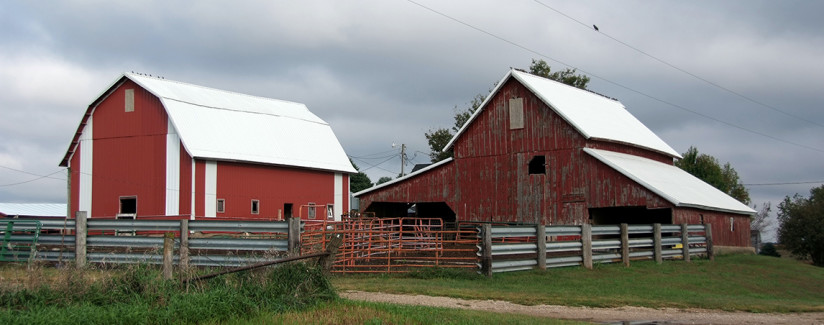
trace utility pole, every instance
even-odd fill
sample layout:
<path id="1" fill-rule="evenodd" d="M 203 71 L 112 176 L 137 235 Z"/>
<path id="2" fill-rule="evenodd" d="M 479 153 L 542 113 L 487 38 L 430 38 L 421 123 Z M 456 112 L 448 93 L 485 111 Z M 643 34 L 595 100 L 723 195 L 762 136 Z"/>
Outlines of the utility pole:
<path id="1" fill-rule="evenodd" d="M 405 157 L 405 144 L 402 144 L 401 147 L 401 175 L 399 176 L 403 176 L 404 175 Z"/>

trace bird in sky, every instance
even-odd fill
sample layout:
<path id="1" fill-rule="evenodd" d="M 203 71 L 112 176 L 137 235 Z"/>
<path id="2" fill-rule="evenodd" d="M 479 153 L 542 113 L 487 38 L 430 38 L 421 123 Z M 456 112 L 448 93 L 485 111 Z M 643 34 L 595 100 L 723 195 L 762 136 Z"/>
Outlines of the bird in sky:
<path id="1" fill-rule="evenodd" d="M 599 28 L 595 25 L 593 25 L 593 28 L 597 31 L 599 31 Z"/>

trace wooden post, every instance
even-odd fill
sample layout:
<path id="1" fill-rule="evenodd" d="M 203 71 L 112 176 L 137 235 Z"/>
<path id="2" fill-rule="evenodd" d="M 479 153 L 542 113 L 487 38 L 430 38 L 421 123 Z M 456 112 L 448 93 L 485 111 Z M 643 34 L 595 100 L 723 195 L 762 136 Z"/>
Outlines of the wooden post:
<path id="1" fill-rule="evenodd" d="M 581 227 L 582 236 L 581 234 L 582 246 L 582 250 L 583 264 L 585 268 L 589 269 L 593 269 L 592 252 L 592 239 L 591 224 L 583 224 Z"/>
<path id="2" fill-rule="evenodd" d="M 86 243 L 87 235 L 87 211 L 77 211 L 75 215 L 75 240 L 76 238 L 75 247 L 75 264 L 77 268 L 81 268 L 85 267 L 86 263 L 87 249 Z"/>
<path id="3" fill-rule="evenodd" d="M 166 232 L 164 236 L 163 255 L 163 275 L 164 279 L 169 280 L 173 279 L 173 267 L 174 245 L 174 232 Z"/>
<path id="4" fill-rule="evenodd" d="M 711 224 L 705 224 L 705 233 L 706 243 L 707 255 L 710 261 L 714 261 L 713 241 Z"/>
<path id="5" fill-rule="evenodd" d="M 189 252 L 189 219 L 181 219 L 180 222 L 180 236 L 179 259 L 179 264 L 181 271 L 186 272 L 188 271 L 190 259 Z"/>
<path id="6" fill-rule="evenodd" d="M 686 263 L 691 261 L 689 248 L 689 244 L 688 225 L 685 223 L 681 225 L 681 233 L 682 251 L 683 259 Z"/>
<path id="7" fill-rule="evenodd" d="M 291 256 L 296 256 L 300 254 L 300 222 L 300 218 L 294 217 L 288 219 L 288 254 Z"/>
<path id="8" fill-rule="evenodd" d="M 537 248 L 537 262 L 538 268 L 542 270 L 546 270 L 546 230 L 544 225 L 536 225 L 536 236 L 537 242 L 536 240 Z"/>
<path id="9" fill-rule="evenodd" d="M 622 249 L 622 261 L 625 267 L 629 267 L 630 265 L 629 250 L 630 252 L 629 245 L 628 228 L 628 224 L 622 223 L 620 226 L 621 245 Z"/>
<path id="10" fill-rule="evenodd" d="M 482 273 L 488 277 L 492 277 L 492 247 L 491 224 L 483 224 L 482 229 Z"/>
<path id="11" fill-rule="evenodd" d="M 654 244 L 653 242 L 654 250 L 654 258 L 657 264 L 661 264 L 663 260 L 662 251 L 662 245 L 661 224 L 659 223 L 653 224 L 653 228 Z"/>
<path id="12" fill-rule="evenodd" d="M 335 236 L 334 234 L 326 247 L 326 251 L 328 255 L 320 257 L 318 260 L 318 264 L 322 267 L 325 273 L 329 273 L 334 262 L 340 246 L 342 245 L 343 239 L 343 234 L 336 234 Z"/>

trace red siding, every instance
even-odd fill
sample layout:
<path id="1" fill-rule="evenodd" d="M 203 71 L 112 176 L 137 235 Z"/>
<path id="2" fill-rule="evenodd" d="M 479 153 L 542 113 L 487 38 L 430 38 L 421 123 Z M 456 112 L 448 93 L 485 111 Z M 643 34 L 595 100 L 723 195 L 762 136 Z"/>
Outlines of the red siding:
<path id="1" fill-rule="evenodd" d="M 69 209 L 70 213 L 69 217 L 74 218 L 79 206 L 80 180 L 80 160 L 81 150 L 83 150 L 82 146 L 78 144 L 72 157 L 71 158 L 69 166 L 71 171 L 70 176 L 70 188 Z"/>
<path id="2" fill-rule="evenodd" d="M 195 213 L 194 211 L 195 216 L 200 217 L 205 216 L 205 162 L 201 160 L 195 160 Z"/>
<path id="3" fill-rule="evenodd" d="M 165 161 L 167 122 L 165 111 L 157 98 L 127 79 L 96 107 L 93 113 L 93 160 L 92 207 L 93 217 L 114 216 L 119 212 L 119 197 L 124 196 L 137 196 L 137 215 L 165 215 Z M 125 89 L 134 89 L 134 112 L 125 112 Z"/>
<path id="4" fill-rule="evenodd" d="M 302 206 L 312 202 L 319 206 L 324 207 L 328 204 L 334 204 L 334 173 L 302 169 L 245 164 L 226 162 L 218 162 L 217 179 L 217 199 L 225 199 L 225 213 L 217 215 L 228 217 L 278 219 L 279 213 L 282 218 L 285 203 L 293 203 L 293 215 L 297 216 L 301 212 L 304 219 L 308 216 L 307 208 Z M 260 201 L 259 214 L 251 214 L 251 203 L 252 199 Z M 317 209 L 317 218 L 322 219 L 326 218 L 325 208 Z"/>
<path id="5" fill-rule="evenodd" d="M 707 224 L 711 224 L 714 245 L 719 246 L 738 246 L 743 247 L 750 246 L 750 217 L 747 215 L 734 214 L 690 208 L 677 208 L 673 213 L 673 223 Z"/>

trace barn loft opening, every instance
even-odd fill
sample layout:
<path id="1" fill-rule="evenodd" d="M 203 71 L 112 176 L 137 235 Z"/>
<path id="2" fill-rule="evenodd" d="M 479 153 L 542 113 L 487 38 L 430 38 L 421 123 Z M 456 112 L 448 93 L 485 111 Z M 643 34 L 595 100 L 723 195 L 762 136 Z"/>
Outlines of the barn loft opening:
<path id="1" fill-rule="evenodd" d="M 632 224 L 651 224 L 655 223 L 668 224 L 672 224 L 672 210 L 668 208 L 654 209 L 648 209 L 644 206 L 628 206 L 624 207 L 616 207 L 594 208 L 589 208 L 589 216 L 592 224 L 599 225 L 611 224 L 610 225 L 623 223 Z"/>
<path id="2" fill-rule="evenodd" d="M 545 156 L 541 155 L 537 155 L 539 156 L 535 156 L 530 160 L 528 170 L 530 175 L 542 174 L 546 174 L 546 161 Z"/>
<path id="3" fill-rule="evenodd" d="M 252 200 L 251 203 L 251 213 L 254 214 L 259 214 L 259 200 Z"/>
<path id="4" fill-rule="evenodd" d="M 380 218 L 402 218 L 406 217 L 427 218 L 439 218 L 446 222 L 454 222 L 456 219 L 456 213 L 444 202 L 418 202 L 414 203 L 396 202 L 373 202 L 369 207 L 364 210 L 367 213 L 374 213 L 374 216 Z"/>
<path id="5" fill-rule="evenodd" d="M 120 197 L 120 214 L 136 214 L 137 208 L 137 198 L 134 196 L 130 196 L 128 197 Z"/>

